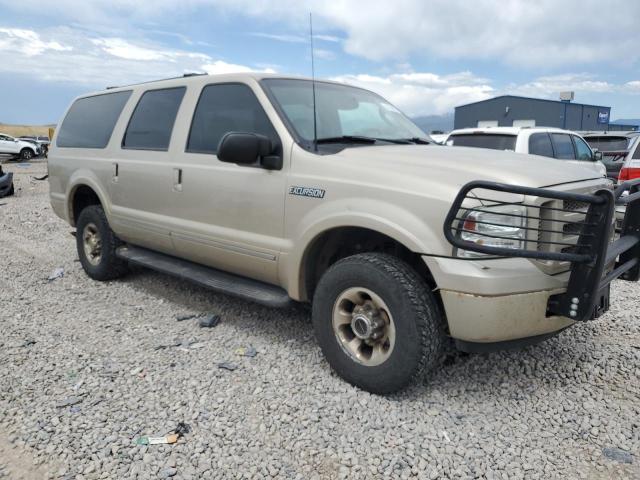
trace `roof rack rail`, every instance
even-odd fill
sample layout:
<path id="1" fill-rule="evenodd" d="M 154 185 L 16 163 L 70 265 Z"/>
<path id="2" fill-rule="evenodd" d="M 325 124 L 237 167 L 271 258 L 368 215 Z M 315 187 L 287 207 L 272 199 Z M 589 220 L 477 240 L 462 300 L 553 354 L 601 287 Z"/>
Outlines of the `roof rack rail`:
<path id="1" fill-rule="evenodd" d="M 134 86 L 147 84 L 154 83 L 167 80 L 172 80 L 190 77 L 194 76 L 209 75 L 206 73 L 201 73 L 189 72 L 179 76 L 171 77 L 160 79 L 147 81 L 124 85 L 116 86 L 107 86 L 106 89 L 107 90 L 118 88 L 121 88 Z"/>

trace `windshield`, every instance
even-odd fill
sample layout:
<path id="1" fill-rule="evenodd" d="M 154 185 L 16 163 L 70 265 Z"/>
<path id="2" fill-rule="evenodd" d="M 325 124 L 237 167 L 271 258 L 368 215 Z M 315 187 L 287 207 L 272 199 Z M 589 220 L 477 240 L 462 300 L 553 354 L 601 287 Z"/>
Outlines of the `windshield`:
<path id="1" fill-rule="evenodd" d="M 498 150 L 515 150 L 516 140 L 517 136 L 513 135 L 491 134 L 473 134 L 465 134 L 451 135 L 447 141 L 447 145 L 493 149 Z"/>
<path id="2" fill-rule="evenodd" d="M 378 139 L 399 140 L 405 139 L 426 138 L 426 134 L 395 107 L 379 96 L 369 91 L 349 86 L 315 81 L 317 132 L 317 139 L 332 139 L 340 137 L 370 137 Z M 310 142 L 314 139 L 313 113 L 313 82 L 309 80 L 285 79 L 264 79 L 263 83 L 297 135 L 303 140 Z"/>

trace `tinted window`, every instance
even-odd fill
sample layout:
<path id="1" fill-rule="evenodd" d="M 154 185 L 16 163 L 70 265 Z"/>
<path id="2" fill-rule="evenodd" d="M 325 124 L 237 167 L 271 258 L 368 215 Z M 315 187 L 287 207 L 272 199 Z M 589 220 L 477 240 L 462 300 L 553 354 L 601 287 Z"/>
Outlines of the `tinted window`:
<path id="1" fill-rule="evenodd" d="M 544 156 L 553 158 L 554 154 L 552 146 L 551 139 L 548 133 L 535 133 L 530 136 L 529 141 L 529 153 L 531 154 Z"/>
<path id="2" fill-rule="evenodd" d="M 221 84 L 217 85 L 209 85 L 204 88 L 195 111 L 186 151 L 202 153 L 216 153 L 221 138 L 228 132 L 245 132 L 261 134 L 270 138 L 274 143 L 278 141 L 277 135 L 266 114 L 252 91 L 248 86 L 240 84 Z"/>
<path id="3" fill-rule="evenodd" d="M 141 97 L 133 113 L 123 139 L 122 148 L 139 149 L 162 150 L 168 149 L 174 124 L 179 107 L 185 92 L 185 87 L 147 91 Z"/>
<path id="4" fill-rule="evenodd" d="M 633 159 L 640 159 L 640 140 L 636 142 L 636 144 L 635 151 L 633 155 Z"/>
<path id="5" fill-rule="evenodd" d="M 591 150 L 589 146 L 580 138 L 576 136 L 572 136 L 574 141 L 576 150 L 576 156 L 578 160 L 589 161 L 593 160 L 593 155 Z"/>
<path id="6" fill-rule="evenodd" d="M 569 134 L 563 134 L 551 133 L 552 138 L 555 152 L 555 158 L 562 159 L 575 159 L 575 153 L 572 140 Z"/>
<path id="7" fill-rule="evenodd" d="M 589 137 L 585 139 L 592 148 L 597 149 L 602 152 L 613 151 L 617 151 L 626 150 L 628 145 L 628 139 L 625 137 L 619 137 L 607 136 L 605 137 Z"/>
<path id="8" fill-rule="evenodd" d="M 127 101 L 131 95 L 131 91 L 123 91 L 82 98 L 74 102 L 62 123 L 56 142 L 58 147 L 93 148 L 104 148 L 108 143 L 115 125 Z"/>
<path id="9" fill-rule="evenodd" d="M 483 148 L 499 150 L 515 150 L 516 139 L 516 135 L 484 134 L 461 134 L 450 136 L 447 142 L 448 145 Z"/>

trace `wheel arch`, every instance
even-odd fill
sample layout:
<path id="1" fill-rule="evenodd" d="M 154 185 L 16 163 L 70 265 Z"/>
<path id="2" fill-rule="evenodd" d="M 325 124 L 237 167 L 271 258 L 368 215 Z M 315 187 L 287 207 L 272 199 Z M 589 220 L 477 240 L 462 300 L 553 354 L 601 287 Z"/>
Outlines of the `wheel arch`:
<path id="1" fill-rule="evenodd" d="M 89 205 L 101 205 L 107 214 L 108 206 L 106 202 L 106 195 L 99 186 L 97 182 L 89 178 L 82 178 L 72 179 L 67 196 L 68 201 L 67 206 L 67 214 L 71 225 L 75 227 L 77 220 L 79 214 L 83 208 Z"/>
<path id="2" fill-rule="evenodd" d="M 410 246 L 411 242 L 399 235 L 393 235 L 370 226 L 341 225 L 327 228 L 317 233 L 306 243 L 306 247 L 299 259 L 297 270 L 298 274 L 298 282 L 297 287 L 299 299 L 303 301 L 310 301 L 313 297 L 314 290 L 322 274 L 334 263 L 343 258 L 360 253 L 371 252 L 389 253 L 407 262 L 427 283 L 433 290 L 437 287 L 434 277 L 418 252 Z"/>

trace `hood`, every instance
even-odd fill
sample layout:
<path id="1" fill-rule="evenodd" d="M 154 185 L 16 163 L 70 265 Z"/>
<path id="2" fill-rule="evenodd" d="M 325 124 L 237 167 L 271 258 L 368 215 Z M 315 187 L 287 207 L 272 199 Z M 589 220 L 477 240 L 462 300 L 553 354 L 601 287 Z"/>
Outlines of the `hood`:
<path id="1" fill-rule="evenodd" d="M 347 148 L 335 155 L 347 169 L 358 168 L 361 176 L 366 176 L 368 171 L 377 178 L 381 172 L 385 177 L 400 176 L 410 179 L 405 184 L 408 188 L 417 178 L 423 186 L 425 180 L 453 187 L 460 187 L 471 181 L 482 180 L 532 187 L 545 187 L 568 183 L 600 178 L 592 169 L 561 160 L 512 152 L 466 147 L 446 147 L 434 145 L 390 145 Z"/>

